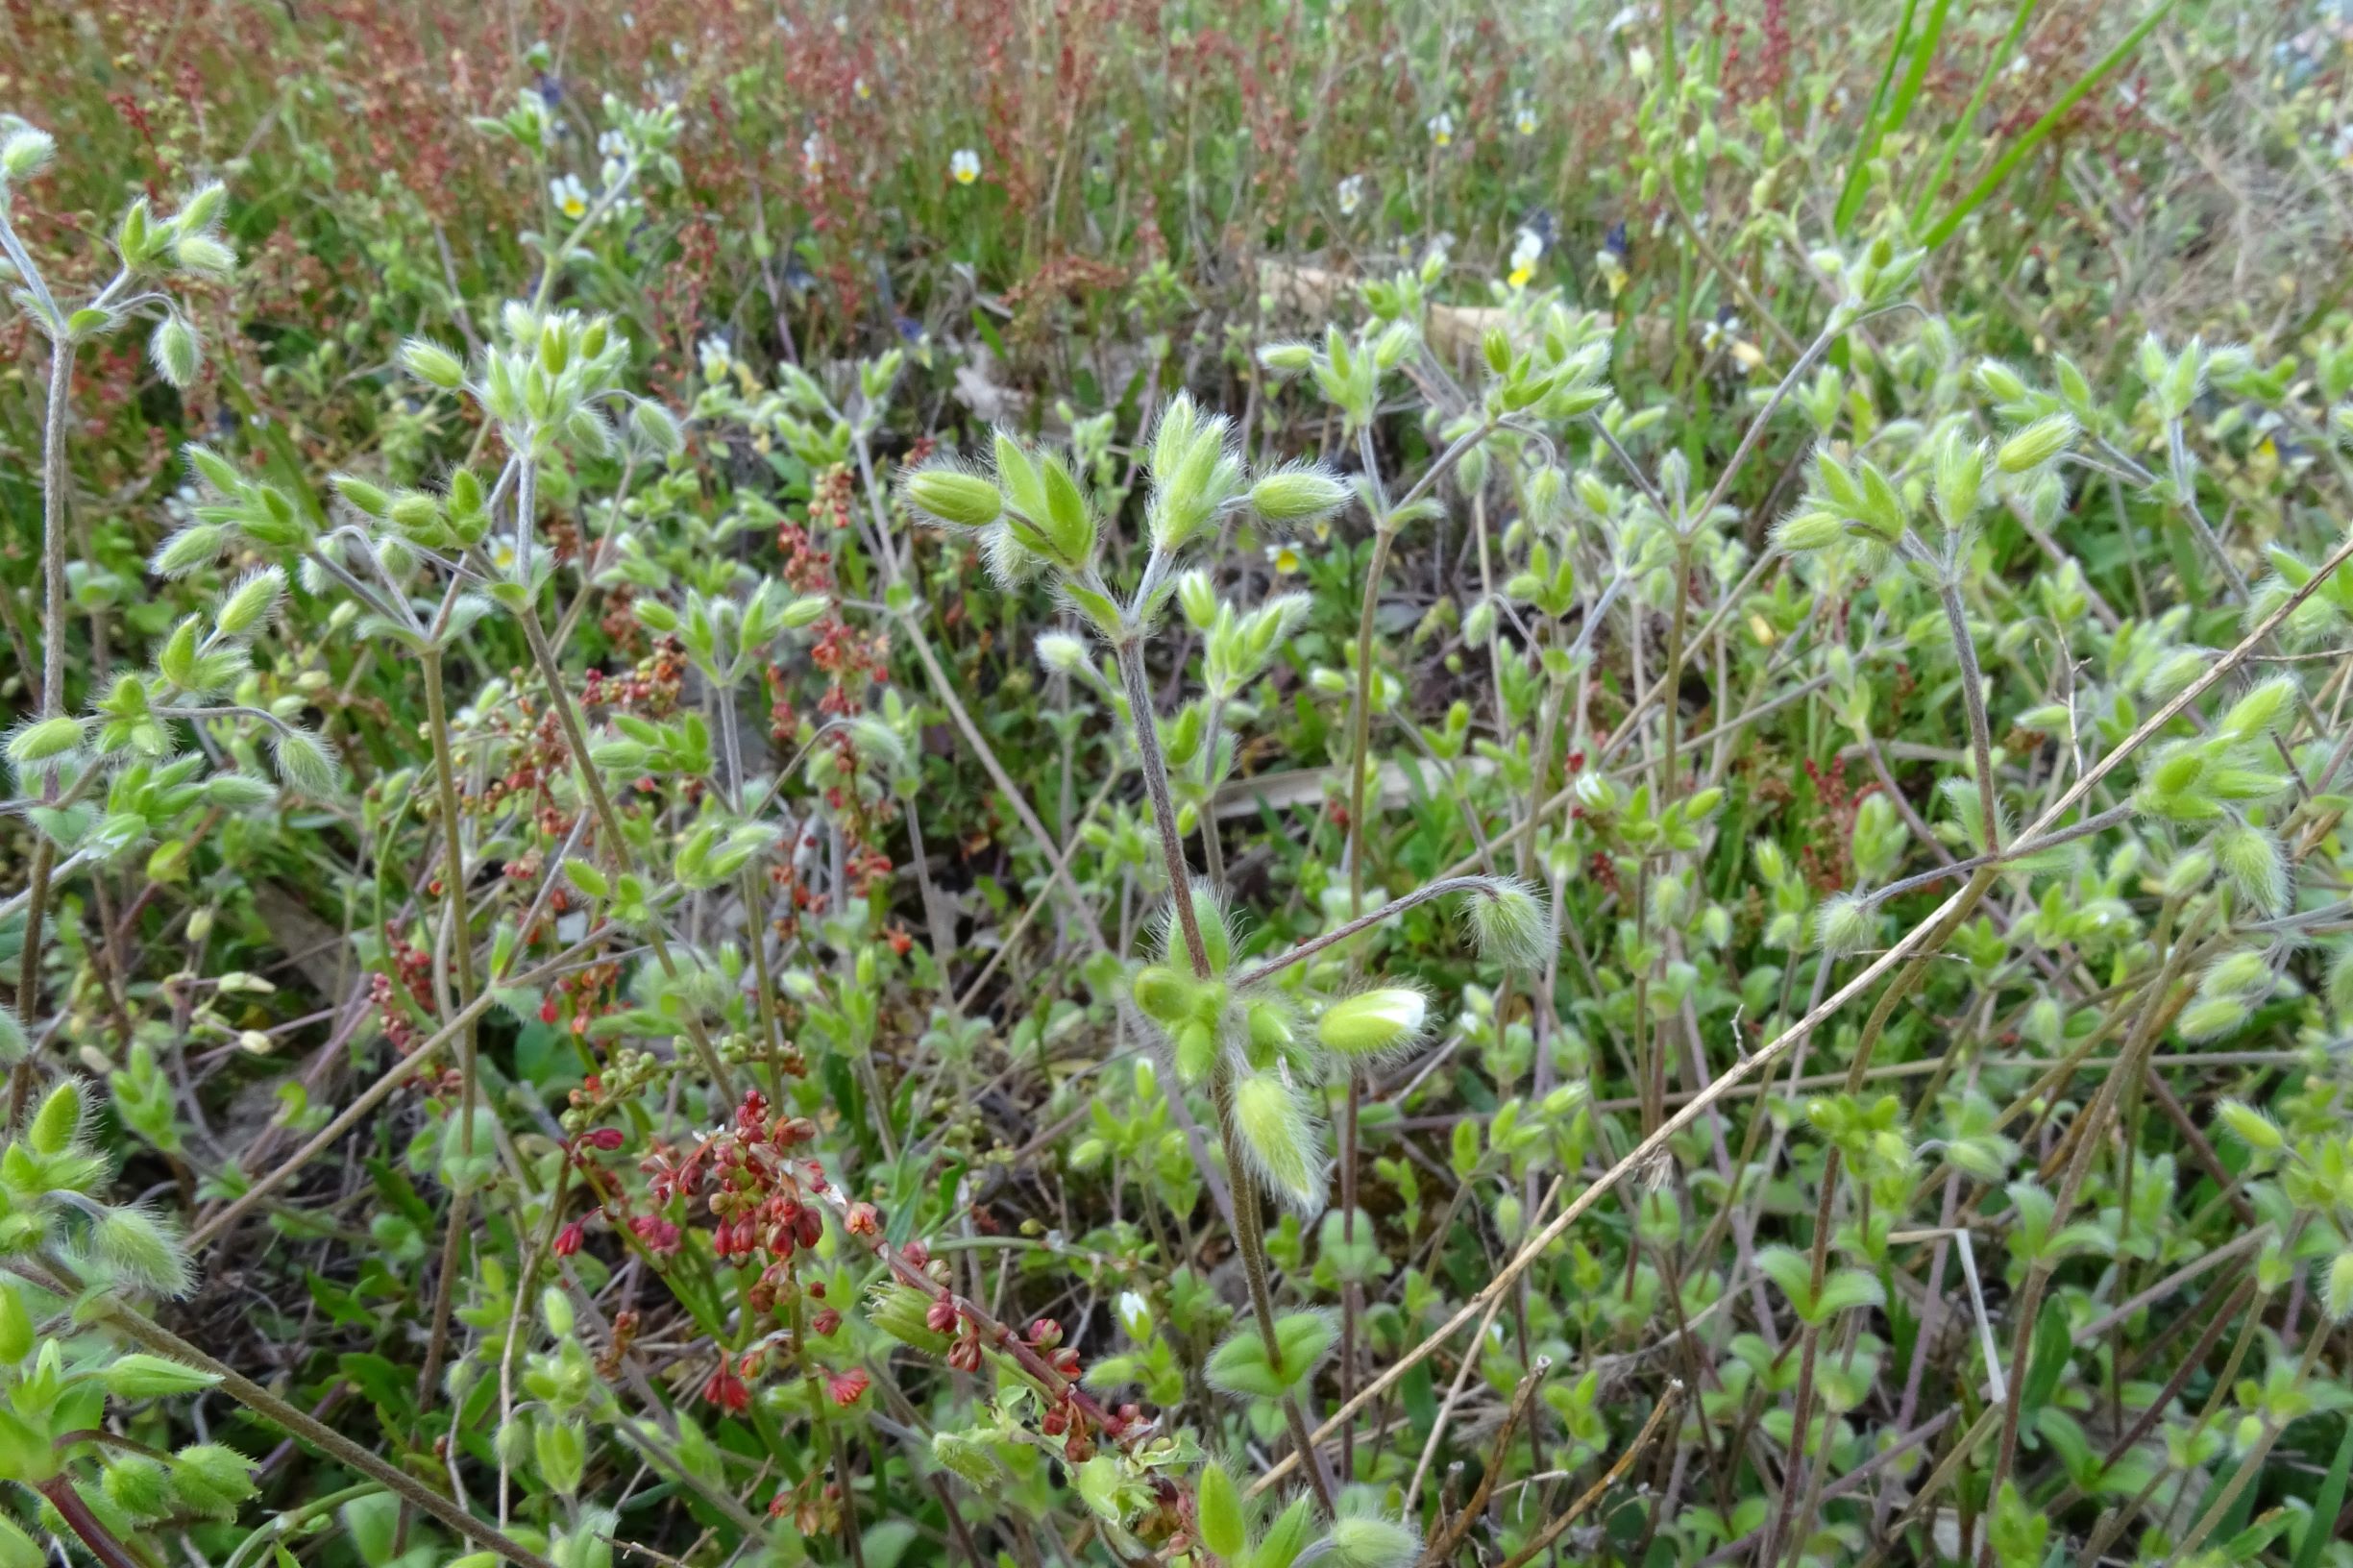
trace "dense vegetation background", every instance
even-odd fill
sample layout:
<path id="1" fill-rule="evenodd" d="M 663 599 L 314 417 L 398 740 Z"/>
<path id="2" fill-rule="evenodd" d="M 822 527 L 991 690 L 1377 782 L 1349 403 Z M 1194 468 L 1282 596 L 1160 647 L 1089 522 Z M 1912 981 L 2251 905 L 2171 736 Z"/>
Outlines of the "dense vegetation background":
<path id="1" fill-rule="evenodd" d="M 1117 0 L 11 2 L 0 16 L 0 700 L 12 719 L 0 859 L 8 1143 L 0 1169 L 0 1559 L 143 1568 L 903 1564 L 2091 1562 L 2353 1563 L 2353 1081 L 2346 799 L 2353 680 L 2353 12 L 2339 0 L 1656 0 L 1645 5 Z"/>

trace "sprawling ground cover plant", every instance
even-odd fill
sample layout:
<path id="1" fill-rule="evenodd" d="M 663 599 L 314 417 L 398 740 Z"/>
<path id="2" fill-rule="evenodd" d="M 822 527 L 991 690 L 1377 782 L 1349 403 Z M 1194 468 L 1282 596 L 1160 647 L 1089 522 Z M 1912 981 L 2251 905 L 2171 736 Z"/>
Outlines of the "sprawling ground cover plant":
<path id="1" fill-rule="evenodd" d="M 2343 309 L 2350 23 L 2336 5 L 1390 6 L 638 6 L 12 9 L 0 135 L 8 794 L 0 822 L 0 1556 L 214 1564 L 1223 1563 L 2341 1562 L 2353 1561 L 2346 769 L 2353 756 L 2353 314 Z"/>

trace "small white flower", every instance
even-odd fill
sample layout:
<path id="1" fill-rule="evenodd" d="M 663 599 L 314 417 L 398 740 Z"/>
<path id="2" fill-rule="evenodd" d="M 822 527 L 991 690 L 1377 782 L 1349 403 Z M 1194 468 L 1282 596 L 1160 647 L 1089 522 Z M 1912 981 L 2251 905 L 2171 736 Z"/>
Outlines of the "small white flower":
<path id="1" fill-rule="evenodd" d="M 861 75 L 853 79 L 852 88 L 854 97 L 862 102 L 871 100 L 873 89 L 866 78 Z"/>
<path id="2" fill-rule="evenodd" d="M 837 35 L 846 36 L 849 28 L 849 21 L 846 12 L 837 12 L 833 19 L 833 27 Z"/>
<path id="3" fill-rule="evenodd" d="M 801 149 L 805 175 L 815 178 L 821 170 L 825 157 L 825 150 L 821 136 L 814 132 L 804 138 Z"/>
<path id="4" fill-rule="evenodd" d="M 1454 138 L 1455 123 L 1450 111 L 1442 110 L 1429 118 L 1426 124 L 1432 144 L 1441 149 L 1450 146 Z"/>
<path id="5" fill-rule="evenodd" d="M 715 384 L 724 381 L 729 376 L 732 366 L 731 345 L 725 336 L 715 334 L 701 340 L 699 346 L 699 364 L 706 381 Z"/>
<path id="6" fill-rule="evenodd" d="M 949 170 L 956 183 L 961 185 L 970 185 L 980 177 L 981 165 L 977 153 L 968 148 L 961 148 L 954 151 L 949 161 Z"/>
<path id="7" fill-rule="evenodd" d="M 1530 228 L 1523 227 L 1517 232 L 1506 282 L 1515 290 L 1525 288 L 1533 278 L 1537 262 L 1542 257 L 1545 248 L 1542 236 Z"/>
<path id="8" fill-rule="evenodd" d="M 576 175 L 565 174 L 551 181 L 550 184 L 551 196 L 558 209 L 567 219 L 577 221 L 586 214 L 590 207 L 590 199 L 584 186 Z"/>
<path id="9" fill-rule="evenodd" d="M 1351 175 L 1339 181 L 1336 191 L 1336 199 L 1339 211 L 1343 217 L 1353 216 L 1361 203 L 1363 192 L 1363 177 L 1360 175 Z"/>

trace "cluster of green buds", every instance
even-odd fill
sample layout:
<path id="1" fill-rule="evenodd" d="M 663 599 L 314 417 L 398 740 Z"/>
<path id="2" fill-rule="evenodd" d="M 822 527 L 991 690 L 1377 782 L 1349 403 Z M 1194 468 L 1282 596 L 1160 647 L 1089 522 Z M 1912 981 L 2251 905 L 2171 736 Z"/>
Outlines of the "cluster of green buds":
<path id="1" fill-rule="evenodd" d="M 243 771 L 208 769 L 202 754 L 178 756 L 177 725 L 219 720 L 248 722 L 264 731 L 284 783 L 318 797 L 333 795 L 339 779 L 334 758 L 321 740 L 293 721 L 304 703 L 294 693 L 263 705 L 260 681 L 251 666 L 250 643 L 273 622 L 285 595 L 285 574 L 275 566 L 245 574 L 207 610 L 181 619 L 158 649 L 152 669 L 116 673 L 84 715 L 58 714 L 20 724 L 6 741 L 7 757 L 20 781 L 65 779 L 63 793 L 32 811 L 33 821 L 70 855 L 105 860 L 167 830 L 182 812 L 198 807 L 246 811 L 268 804 L 277 793 L 267 781 Z M 242 508 L 207 506 L 157 552 L 155 570 L 173 576 L 193 571 L 220 551 L 237 526 L 220 519 Z M 199 472 L 235 478 L 206 453 Z M 103 806 L 88 796 L 104 777 L 110 788 Z"/>
<path id="2" fill-rule="evenodd" d="M 829 601 L 823 595 L 794 596 L 780 579 L 762 576 L 741 605 L 731 597 L 714 597 L 690 588 L 683 612 L 658 600 L 640 600 L 633 607 L 639 623 L 659 635 L 676 635 L 689 659 L 707 678 L 723 687 L 736 684 L 768 657 L 772 646 L 784 632 L 807 628 L 824 614 Z"/>
<path id="3" fill-rule="evenodd" d="M 1139 968 L 1129 989 L 1137 1010 L 1164 1046 L 1182 1085 L 1212 1088 L 1225 1098 L 1238 1143 L 1258 1178 L 1287 1205 L 1311 1217 L 1324 1207 L 1328 1188 L 1321 1088 L 1368 1064 L 1393 1062 L 1412 1053 L 1428 1037 L 1434 1019 L 1430 998 L 1415 985 L 1388 983 L 1311 998 L 1294 966 L 1332 943 L 1441 892 L 1467 891 L 1471 933 L 1484 957 L 1524 967 L 1541 964 L 1554 941 L 1550 912 L 1530 889 L 1507 878 L 1468 877 L 1422 891 L 1263 964 L 1237 968 L 1235 936 L 1226 912 L 1207 887 L 1190 889 L 1193 921 L 1202 939 L 1207 973 L 1195 974 L 1178 919 L 1172 915 L 1162 922 L 1157 959 Z"/>
<path id="4" fill-rule="evenodd" d="M 612 93 L 606 93 L 600 106 L 608 129 L 600 144 L 610 157 L 619 157 L 630 172 L 650 167 L 673 184 L 683 177 L 674 152 L 682 129 L 678 108 L 673 102 L 640 110 Z M 477 132 L 508 141 L 544 159 L 551 151 L 562 131 L 550 101 L 538 90 L 528 86 L 518 89 L 515 105 L 502 115 L 474 117 L 471 123 Z M 533 62 L 545 71 L 553 63 L 541 45 L 542 58 Z M 609 188 L 619 183 L 609 178 L 602 183 Z"/>
<path id="5" fill-rule="evenodd" d="M 501 427 L 512 451 L 542 457 L 567 448 L 600 457 L 617 445 L 617 434 L 605 404 L 625 400 L 630 435 L 648 449 L 665 455 L 682 443 L 674 418 L 658 404 L 627 395 L 621 382 L 630 351 L 627 338 L 613 330 L 609 317 L 570 310 L 543 311 L 512 300 L 502 309 L 496 341 L 485 351 L 478 379 L 470 380 L 464 362 L 453 353 L 426 339 L 413 339 L 402 349 L 402 363 L 419 380 L 442 391 L 468 391 Z"/>
<path id="6" fill-rule="evenodd" d="M 855 365 L 855 397 L 835 397 L 815 376 L 791 361 L 779 361 L 770 372 L 774 385 L 764 387 L 752 368 L 721 338 L 712 337 L 700 344 L 699 360 L 703 383 L 691 410 L 697 425 L 713 429 L 733 424 L 748 431 L 752 452 L 766 457 L 778 442 L 805 467 L 819 472 L 850 462 L 859 436 L 872 437 L 888 409 L 890 394 L 905 365 L 905 350 L 895 348 Z"/>
<path id="7" fill-rule="evenodd" d="M 993 575 L 1009 587 L 1043 574 L 1094 630 L 1115 645 L 1131 643 L 1148 630 L 1176 586 L 1176 561 L 1235 515 L 1247 511 L 1275 530 L 1293 529 L 1328 518 L 1348 502 L 1352 493 L 1336 475 L 1317 466 L 1291 464 L 1250 475 L 1234 442 L 1230 420 L 1204 413 L 1185 392 L 1165 404 L 1153 432 L 1148 457 L 1152 482 L 1145 517 L 1151 555 L 1138 586 L 1123 604 L 1101 577 L 1101 511 L 1063 453 L 1034 448 L 1001 429 L 993 434 L 992 473 L 943 459 L 917 469 L 902 481 L 900 494 L 910 508 L 942 527 L 976 535 Z"/>
<path id="8" fill-rule="evenodd" d="M 2054 465 L 2073 448 L 2079 429 L 2075 416 L 2063 410 L 2042 413 L 1994 444 L 1969 436 L 1966 422 L 1957 416 L 1942 423 L 1912 453 L 1912 461 L 1892 476 L 1868 457 L 1844 461 L 1826 445 L 1817 447 L 1808 488 L 1798 505 L 1776 528 L 1775 542 L 1786 551 L 1806 553 L 1851 540 L 1861 545 L 1867 568 L 1895 556 L 1949 574 L 1971 537 L 1981 509 L 1998 498 L 2007 499 L 2046 525 L 2064 504 L 2066 492 Z M 2009 374 L 1991 364 L 1981 371 L 1981 380 Z M 1924 513 L 1931 527 L 1921 528 Z"/>
<path id="9" fill-rule="evenodd" d="M 178 1237 L 166 1223 L 140 1206 L 110 1206 L 92 1195 L 111 1174 L 112 1163 L 88 1137 L 86 1093 L 80 1080 L 67 1077 L 49 1093 L 20 1133 L 0 1155 L 0 1256 L 36 1257 L 103 1289 L 174 1296 L 184 1293 L 192 1281 Z"/>
<path id="10" fill-rule="evenodd" d="M 2292 677 L 2283 676 L 2254 686 L 2203 733 L 2155 748 L 2145 763 L 2130 802 L 2137 814 L 2208 833 L 2197 850 L 2178 858 L 2169 870 L 2168 892 L 2188 897 L 2218 868 L 2247 905 L 2269 916 L 2286 908 L 2290 891 L 2289 866 L 2276 836 L 2265 823 L 2265 808 L 2291 788 L 2273 736 L 2298 691 Z"/>
<path id="11" fill-rule="evenodd" d="M 225 187 L 215 181 L 195 190 L 170 219 L 159 218 L 145 195 L 132 202 L 120 220 L 112 242 L 121 265 L 115 278 L 81 306 L 68 308 L 57 303 L 6 218 L 12 189 L 39 174 L 55 154 L 55 137 L 15 116 L 0 114 L 0 279 L 15 278 L 23 286 L 18 298 L 46 334 L 61 345 L 74 344 L 114 331 L 128 319 L 153 314 L 157 323 L 149 338 L 149 358 L 160 377 L 177 388 L 195 379 L 201 358 L 200 338 L 172 297 L 158 290 L 137 288 L 142 281 L 178 275 L 205 279 L 227 279 L 235 269 L 237 255 L 218 233 L 226 200 Z"/>
<path id="12" fill-rule="evenodd" d="M 213 1375 L 166 1358 L 121 1348 L 87 1325 L 104 1320 L 100 1306 L 129 1294 L 184 1294 L 191 1279 L 179 1238 L 167 1225 L 141 1207 L 110 1205 L 96 1195 L 113 1168 L 88 1137 L 85 1088 L 70 1078 L 52 1090 L 0 1157 L 0 1250 L 19 1277 L 0 1279 L 0 1476 L 40 1496 L 51 1532 L 78 1534 L 105 1561 L 108 1552 L 158 1521 L 177 1516 L 226 1516 L 254 1492 L 250 1461 L 227 1447 L 204 1442 L 167 1454 L 110 1439 L 107 1402 L 130 1404 L 200 1392 L 214 1383 Z M 0 1513 L 0 1565 L 36 1568 L 45 1557 L 12 1520 Z"/>

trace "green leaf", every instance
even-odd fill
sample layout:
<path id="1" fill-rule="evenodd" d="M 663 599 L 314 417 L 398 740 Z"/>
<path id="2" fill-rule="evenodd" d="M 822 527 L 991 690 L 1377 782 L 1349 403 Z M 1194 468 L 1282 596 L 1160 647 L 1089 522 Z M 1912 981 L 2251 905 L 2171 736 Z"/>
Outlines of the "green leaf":
<path id="1" fill-rule="evenodd" d="M 2074 1349 L 2071 1327 L 2064 1311 L 2046 1301 L 2033 1333 L 2029 1366 L 2022 1398 L 2022 1411 L 2037 1416 L 2049 1403 L 2069 1368 Z"/>

